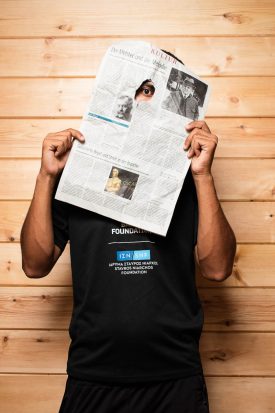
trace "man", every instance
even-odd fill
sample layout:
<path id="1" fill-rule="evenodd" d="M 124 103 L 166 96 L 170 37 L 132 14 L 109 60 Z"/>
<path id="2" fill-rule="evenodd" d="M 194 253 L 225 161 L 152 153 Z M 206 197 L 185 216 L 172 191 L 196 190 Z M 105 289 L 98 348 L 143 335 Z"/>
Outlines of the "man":
<path id="1" fill-rule="evenodd" d="M 116 114 L 114 115 L 118 118 L 129 122 L 131 119 L 131 113 L 133 105 L 133 100 L 130 96 L 124 95 L 123 95 L 118 98 L 117 103 Z"/>
<path id="2" fill-rule="evenodd" d="M 203 323 L 203 310 L 197 293 L 195 281 L 194 247 L 202 275 L 209 280 L 222 281 L 231 275 L 236 248 L 235 236 L 222 210 L 216 194 L 211 168 L 218 139 L 204 121 L 193 121 L 187 127 L 189 134 L 182 146 L 191 159 L 191 165 L 185 179 L 166 237 L 161 236 L 131 227 L 84 209 L 54 199 L 55 191 L 74 139 L 84 143 L 84 138 L 79 131 L 72 129 L 48 134 L 43 142 L 41 166 L 36 182 L 34 195 L 21 232 L 22 267 L 27 277 L 38 278 L 46 276 L 52 269 L 70 239 L 74 305 L 69 330 L 71 339 L 67 367 L 68 378 L 59 413 L 136 413 L 140 412 L 161 413 L 209 413 L 208 396 L 199 353 L 199 341 Z M 149 80 L 141 88 L 135 97 L 137 101 L 149 101 L 155 93 Z"/>
<path id="3" fill-rule="evenodd" d="M 190 77 L 186 77 L 182 85 L 181 89 L 183 98 L 180 103 L 180 107 L 179 109 L 181 114 L 186 117 L 193 120 L 197 120 L 199 115 L 198 106 L 198 102 L 196 98 L 194 97 L 195 87 L 194 79 Z"/>

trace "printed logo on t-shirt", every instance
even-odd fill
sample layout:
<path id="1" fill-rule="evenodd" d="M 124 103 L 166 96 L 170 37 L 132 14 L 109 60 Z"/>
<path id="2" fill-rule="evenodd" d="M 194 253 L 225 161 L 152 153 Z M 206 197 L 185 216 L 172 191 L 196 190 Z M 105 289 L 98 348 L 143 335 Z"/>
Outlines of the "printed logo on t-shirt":
<path id="1" fill-rule="evenodd" d="M 135 250 L 129 251 L 116 251 L 117 261 L 135 261 L 146 260 L 150 260 L 151 255 L 150 254 L 150 250 Z"/>

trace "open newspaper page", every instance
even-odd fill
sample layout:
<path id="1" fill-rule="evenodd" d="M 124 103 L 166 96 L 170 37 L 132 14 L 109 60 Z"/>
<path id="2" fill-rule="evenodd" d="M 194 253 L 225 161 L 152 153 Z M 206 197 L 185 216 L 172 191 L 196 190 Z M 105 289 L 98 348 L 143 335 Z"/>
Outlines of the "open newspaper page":
<path id="1" fill-rule="evenodd" d="M 83 117 L 80 128 L 85 137 L 84 144 L 74 140 L 69 157 L 62 173 L 56 193 L 55 198 L 72 204 L 138 228 L 165 236 L 169 227 L 176 203 L 191 162 L 182 146 L 187 135 L 184 127 L 192 120 L 203 119 L 209 96 L 209 86 L 177 60 L 147 42 L 125 41 L 114 44 L 107 50 L 100 67 L 90 101 Z M 149 102 L 135 102 L 135 92 L 147 78 L 154 82 L 155 94 Z"/>

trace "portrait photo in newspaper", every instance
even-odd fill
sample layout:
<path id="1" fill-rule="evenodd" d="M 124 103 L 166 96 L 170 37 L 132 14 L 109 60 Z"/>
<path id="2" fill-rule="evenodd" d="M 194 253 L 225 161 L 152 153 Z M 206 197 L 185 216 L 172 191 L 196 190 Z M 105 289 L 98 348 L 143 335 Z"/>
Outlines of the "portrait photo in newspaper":
<path id="1" fill-rule="evenodd" d="M 131 199 L 139 177 L 139 175 L 129 171 L 116 167 L 112 167 L 111 171 L 104 190 L 110 193 L 112 193 L 126 199 Z"/>
<path id="2" fill-rule="evenodd" d="M 207 90 L 207 85 L 198 79 L 182 71 L 175 68 L 172 68 L 166 87 L 167 91 L 167 95 L 162 104 L 162 108 L 177 114 L 193 120 L 199 119 L 201 109 L 203 106 Z"/>
<path id="3" fill-rule="evenodd" d="M 132 97 L 126 94 L 121 94 L 118 98 L 116 102 L 115 110 L 114 114 L 116 118 L 121 119 L 125 121 L 130 122 L 132 115 L 133 104 L 134 102 Z"/>

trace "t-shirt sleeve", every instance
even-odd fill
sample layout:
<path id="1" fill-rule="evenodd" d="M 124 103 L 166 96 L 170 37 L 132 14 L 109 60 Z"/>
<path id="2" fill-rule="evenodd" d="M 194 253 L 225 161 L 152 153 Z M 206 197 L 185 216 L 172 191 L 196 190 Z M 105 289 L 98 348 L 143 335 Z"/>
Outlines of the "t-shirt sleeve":
<path id="1" fill-rule="evenodd" d="M 60 201 L 54 198 L 58 184 L 59 178 L 56 183 L 54 191 L 53 191 L 51 204 L 52 208 L 52 218 L 54 238 L 54 244 L 60 247 L 62 252 L 63 252 L 67 243 L 69 239 L 69 206 L 66 202 Z"/>
<path id="2" fill-rule="evenodd" d="M 196 187 L 194 181 L 193 177 L 192 178 L 193 199 L 193 207 L 194 211 L 193 220 L 193 226 L 194 230 L 193 237 L 193 242 L 194 248 L 197 243 L 198 229 L 199 214 L 198 207 L 198 203 Z"/>
<path id="3" fill-rule="evenodd" d="M 198 204 L 197 197 L 195 197 L 194 208 L 194 244 L 194 248 L 197 243 L 198 227 Z"/>

